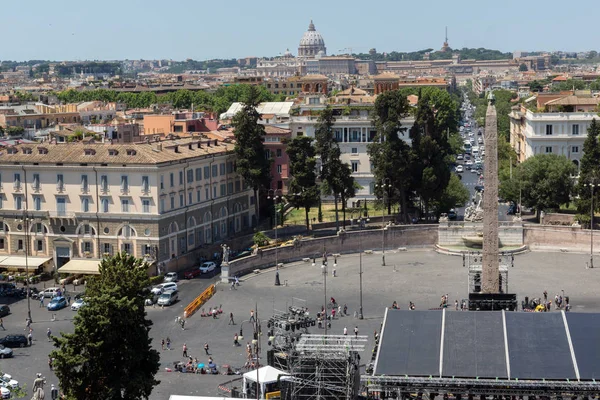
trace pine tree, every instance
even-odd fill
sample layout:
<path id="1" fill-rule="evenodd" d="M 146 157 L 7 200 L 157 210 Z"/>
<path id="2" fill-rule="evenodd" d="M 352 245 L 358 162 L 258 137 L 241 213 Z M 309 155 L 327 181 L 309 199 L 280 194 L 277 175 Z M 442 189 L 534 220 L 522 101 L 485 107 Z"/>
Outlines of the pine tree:
<path id="1" fill-rule="evenodd" d="M 579 198 L 576 203 L 579 214 L 587 215 L 590 212 L 591 204 L 591 188 L 585 184 L 593 183 L 600 184 L 600 146 L 599 142 L 600 130 L 600 123 L 594 117 L 588 129 L 588 134 L 583 146 L 583 156 L 580 162 L 579 178 L 577 186 L 577 191 Z M 600 190 L 594 190 L 594 207 L 596 211 L 600 207 Z"/>
<path id="2" fill-rule="evenodd" d="M 54 359 L 53 366 L 61 387 L 68 398 L 83 400 L 109 399 L 114 400 L 147 399 L 155 386 L 160 382 L 154 379 L 159 367 L 159 353 L 151 347 L 149 332 L 152 322 L 146 318 L 144 303 L 149 293 L 147 289 L 150 283 L 147 271 L 148 265 L 140 259 L 135 258 L 121 252 L 113 257 L 103 259 L 99 266 L 100 275 L 92 278 L 87 282 L 85 304 L 74 317 L 75 332 L 52 338 L 57 349 L 49 355 Z"/>
<path id="3" fill-rule="evenodd" d="M 270 161 L 266 156 L 263 142 L 265 133 L 264 126 L 259 124 L 260 116 L 256 108 L 259 104 L 259 97 L 260 93 L 253 85 L 248 89 L 246 98 L 243 103 L 243 107 L 232 119 L 236 141 L 234 150 L 237 157 L 236 165 L 237 171 L 254 191 L 255 207 L 255 212 L 257 223 L 260 219 L 259 204 L 259 190 L 268 187 L 270 183 Z"/>

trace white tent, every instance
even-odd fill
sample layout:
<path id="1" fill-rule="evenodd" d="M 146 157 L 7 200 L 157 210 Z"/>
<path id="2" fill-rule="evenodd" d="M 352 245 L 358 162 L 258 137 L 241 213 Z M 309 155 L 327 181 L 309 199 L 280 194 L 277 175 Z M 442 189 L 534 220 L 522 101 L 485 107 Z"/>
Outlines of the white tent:
<path id="1" fill-rule="evenodd" d="M 258 381 L 261 388 L 261 398 L 264 398 L 264 393 L 265 395 L 267 389 L 266 386 L 277 382 L 279 377 L 280 380 L 284 380 L 289 374 L 285 372 L 270 366 L 264 366 L 256 370 L 250 371 L 244 374 L 243 375 L 243 393 L 247 395 L 249 390 L 256 382 L 258 376 Z"/>

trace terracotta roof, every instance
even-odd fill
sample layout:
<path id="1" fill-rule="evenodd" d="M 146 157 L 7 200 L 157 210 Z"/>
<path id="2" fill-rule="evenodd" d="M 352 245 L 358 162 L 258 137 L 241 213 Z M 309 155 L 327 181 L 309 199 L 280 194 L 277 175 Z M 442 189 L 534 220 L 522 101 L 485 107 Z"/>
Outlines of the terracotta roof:
<path id="1" fill-rule="evenodd" d="M 52 144 L 48 143 L 36 144 L 20 144 L 13 147 L 17 151 L 12 154 L 5 150 L 0 152 L 0 164 L 13 162 L 49 164 L 62 163 L 67 165 L 80 164 L 141 164 L 150 165 L 194 158 L 233 151 L 234 145 L 230 143 L 219 142 L 216 146 L 213 140 L 209 148 L 207 140 L 201 140 L 201 149 L 197 146 L 199 138 L 191 139 L 167 140 L 159 142 L 132 144 L 80 143 Z"/>
<path id="2" fill-rule="evenodd" d="M 418 103 L 419 97 L 415 95 L 410 95 L 406 97 L 410 105 L 417 105 Z"/>
<path id="3" fill-rule="evenodd" d="M 328 80 L 327 76 L 318 74 L 314 74 L 310 75 L 306 75 L 299 79 L 302 81 L 321 80 Z"/>
<path id="4" fill-rule="evenodd" d="M 373 77 L 374 80 L 399 80 L 399 76 L 392 73 L 383 73 Z"/>
<path id="5" fill-rule="evenodd" d="M 288 129 L 280 128 L 275 126 L 269 125 L 265 125 L 265 133 L 268 134 L 285 134 L 290 133 L 292 132 Z"/>
<path id="6" fill-rule="evenodd" d="M 594 97 L 581 97 L 573 95 L 562 97 L 561 98 L 548 101 L 545 105 L 573 105 L 577 106 L 578 105 L 583 106 L 598 105 L 600 102 L 600 98 Z"/>
<path id="7" fill-rule="evenodd" d="M 556 77 L 551 81 L 555 82 L 562 81 L 566 81 L 567 79 L 567 77 L 560 75 L 562 76 L 558 76 Z"/>

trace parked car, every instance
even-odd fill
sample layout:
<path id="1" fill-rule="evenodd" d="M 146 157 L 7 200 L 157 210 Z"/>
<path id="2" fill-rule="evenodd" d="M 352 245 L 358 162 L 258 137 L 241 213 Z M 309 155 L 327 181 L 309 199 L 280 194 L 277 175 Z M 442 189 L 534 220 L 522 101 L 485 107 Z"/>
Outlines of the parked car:
<path id="1" fill-rule="evenodd" d="M 26 336 L 21 334 L 16 334 L 14 335 L 8 335 L 2 338 L 0 338 L 0 345 L 11 348 L 21 347 L 25 347 L 29 344 Z"/>
<path id="2" fill-rule="evenodd" d="M 193 269 L 188 271 L 185 271 L 184 274 L 184 278 L 187 279 L 192 279 L 198 276 L 202 273 L 198 266 Z"/>
<path id="3" fill-rule="evenodd" d="M 456 159 L 459 160 L 463 160 L 464 158 L 463 154 L 458 154 Z"/>
<path id="4" fill-rule="evenodd" d="M 0 345 L 0 358 L 9 358 L 13 356 L 13 350 L 2 345 Z M 1 376 L 0 378 L 0 382 L 2 380 Z"/>
<path id="5" fill-rule="evenodd" d="M 178 290 L 174 289 L 176 290 L 169 290 L 162 293 L 159 297 L 157 301 L 157 304 L 161 306 L 169 306 L 176 302 L 178 299 Z"/>
<path id="6" fill-rule="evenodd" d="M 475 185 L 475 188 L 474 186 L 475 191 L 480 192 L 482 192 L 484 190 L 484 186 L 482 185 Z"/>
<path id="7" fill-rule="evenodd" d="M 19 387 L 19 383 L 17 380 L 13 379 L 11 375 L 5 374 L 1 376 L 0 377 L 0 386 L 6 387 L 10 389 L 16 389 Z M 8 349 L 6 350 L 10 350 L 10 351 L 12 355 L 12 349 Z"/>
<path id="8" fill-rule="evenodd" d="M 519 208 L 517 204 L 513 203 L 511 203 L 507 211 L 507 215 L 514 215 L 518 213 L 519 213 Z"/>
<path id="9" fill-rule="evenodd" d="M 84 300 L 81 298 L 77 298 L 71 306 L 71 310 L 76 311 L 77 311 L 86 304 Z"/>
<path id="10" fill-rule="evenodd" d="M 449 209 L 451 210 L 447 213 L 448 219 L 453 220 L 455 220 L 457 218 L 457 214 L 455 209 L 453 208 L 454 209 Z"/>
<path id="11" fill-rule="evenodd" d="M 62 309 L 66 307 L 67 307 L 67 301 L 64 297 L 60 296 L 61 297 L 54 297 L 47 306 L 48 311 L 54 311 Z"/>
<path id="12" fill-rule="evenodd" d="M 9 389 L 4 387 L 0 387 L 0 397 L 3 399 L 10 399 L 11 395 L 11 391 Z"/>
<path id="13" fill-rule="evenodd" d="M 60 289 L 61 288 L 56 287 L 52 287 L 44 290 L 38 295 L 38 297 L 41 295 L 46 298 L 51 298 L 55 297 Z"/>
<path id="14" fill-rule="evenodd" d="M 2 317 L 6 316 L 10 314 L 10 310 L 9 306 L 5 305 L 0 305 L 0 317 Z"/>
<path id="15" fill-rule="evenodd" d="M 178 280 L 178 276 L 177 272 L 170 272 L 166 274 L 164 278 L 164 282 L 177 282 Z"/>
<path id="16" fill-rule="evenodd" d="M 151 293 L 159 295 L 169 290 L 176 290 L 177 288 L 177 284 L 173 282 L 168 282 L 166 283 L 162 283 L 158 285 L 151 289 Z"/>
<path id="17" fill-rule="evenodd" d="M 200 266 L 199 270 L 200 268 L 201 273 L 206 273 L 214 271 L 216 268 L 216 264 L 213 262 L 205 262 Z"/>

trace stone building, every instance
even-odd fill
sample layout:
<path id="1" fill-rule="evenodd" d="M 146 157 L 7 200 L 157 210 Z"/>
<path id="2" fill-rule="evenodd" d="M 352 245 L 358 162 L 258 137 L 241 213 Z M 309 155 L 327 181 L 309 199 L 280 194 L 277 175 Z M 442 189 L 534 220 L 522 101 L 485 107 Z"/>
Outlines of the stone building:
<path id="1" fill-rule="evenodd" d="M 17 265 L 25 266 L 20 260 L 26 256 L 52 261 L 57 269 L 70 260 L 100 259 L 104 255 L 124 251 L 136 257 L 144 257 L 155 264 L 150 273 L 180 270 L 196 265 L 201 255 L 207 257 L 212 254 L 206 248 L 239 234 L 255 223 L 253 192 L 247 188 L 235 169 L 234 144 L 192 138 L 138 144 L 78 143 L 52 144 L 23 144 L 12 147 L 0 155 L 0 255 L 14 258 Z"/>

